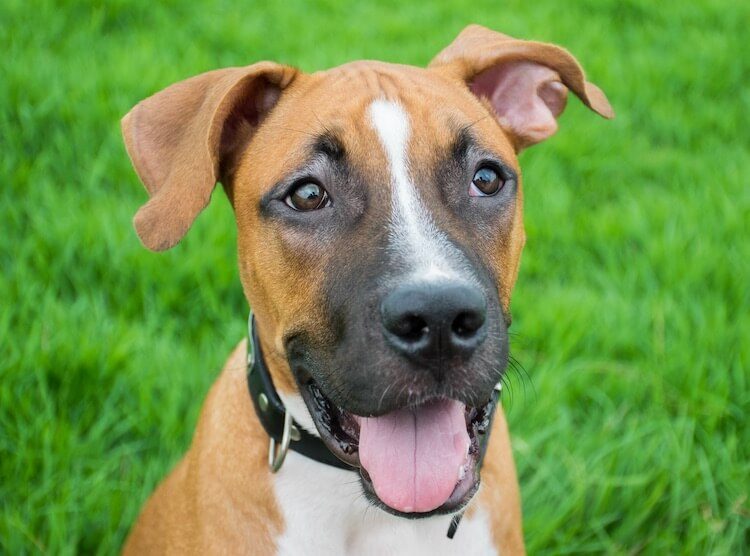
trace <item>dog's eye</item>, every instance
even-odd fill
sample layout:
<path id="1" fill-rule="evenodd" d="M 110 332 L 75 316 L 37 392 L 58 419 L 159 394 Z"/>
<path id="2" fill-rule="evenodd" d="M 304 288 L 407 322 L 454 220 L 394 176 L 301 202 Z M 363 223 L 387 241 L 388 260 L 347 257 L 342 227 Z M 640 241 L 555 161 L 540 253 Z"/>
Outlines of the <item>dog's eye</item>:
<path id="1" fill-rule="evenodd" d="M 505 180 L 501 178 L 496 170 L 488 166 L 482 166 L 474 174 L 468 195 L 478 197 L 491 196 L 497 193 L 503 187 Z"/>
<path id="2" fill-rule="evenodd" d="M 285 201 L 288 206 L 297 211 L 310 211 L 319 209 L 330 206 L 330 199 L 325 189 L 315 182 L 302 182 L 296 186 L 286 198 Z"/>

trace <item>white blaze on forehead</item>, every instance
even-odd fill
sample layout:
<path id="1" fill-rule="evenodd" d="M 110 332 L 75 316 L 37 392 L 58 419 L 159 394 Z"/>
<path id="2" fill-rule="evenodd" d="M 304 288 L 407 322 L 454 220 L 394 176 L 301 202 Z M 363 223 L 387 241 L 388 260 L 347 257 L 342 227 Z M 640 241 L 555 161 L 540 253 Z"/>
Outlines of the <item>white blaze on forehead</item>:
<path id="1" fill-rule="evenodd" d="M 407 155 L 410 127 L 408 115 L 399 103 L 379 99 L 372 102 L 369 108 L 370 121 L 382 144 L 390 167 L 392 188 L 391 244 L 405 260 L 413 263 L 421 279 L 437 279 L 456 275 L 450 263 L 451 255 L 455 255 L 455 249 L 442 232 L 438 230 L 433 220 L 420 200 L 416 189 L 409 175 L 409 167 Z"/>

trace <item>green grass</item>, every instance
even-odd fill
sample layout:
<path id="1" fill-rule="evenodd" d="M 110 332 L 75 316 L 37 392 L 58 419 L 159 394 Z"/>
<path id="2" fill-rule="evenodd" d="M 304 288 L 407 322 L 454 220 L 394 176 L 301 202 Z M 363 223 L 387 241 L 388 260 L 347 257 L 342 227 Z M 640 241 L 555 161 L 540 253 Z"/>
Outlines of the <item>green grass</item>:
<path id="1" fill-rule="evenodd" d="M 58 2 L 6 0 L 0 4 L 0 266 L 0 553 L 115 553 L 148 493 L 187 448 L 203 397 L 229 351 L 244 333 L 246 307 L 236 271 L 235 232 L 229 205 L 221 192 L 177 249 L 157 256 L 142 249 L 129 222 L 145 195 L 123 150 L 117 120 L 137 101 L 179 79 L 218 67 L 275 58 L 311 71 L 364 57 L 423 65 L 467 23 L 476 21 L 513 35 L 560 43 L 575 53 L 615 106 L 618 119 L 605 123 L 572 100 L 557 137 L 523 154 L 528 241 L 514 298 L 513 352 L 528 374 L 515 374 L 506 397 L 524 503 L 526 537 L 530 553 L 743 554 L 750 545 L 750 222 L 750 3 L 726 0 L 658 4 L 644 0 L 535 1 L 452 0 L 448 2 L 320 3 L 314 8 L 298 0 L 252 6 L 247 3 Z"/>

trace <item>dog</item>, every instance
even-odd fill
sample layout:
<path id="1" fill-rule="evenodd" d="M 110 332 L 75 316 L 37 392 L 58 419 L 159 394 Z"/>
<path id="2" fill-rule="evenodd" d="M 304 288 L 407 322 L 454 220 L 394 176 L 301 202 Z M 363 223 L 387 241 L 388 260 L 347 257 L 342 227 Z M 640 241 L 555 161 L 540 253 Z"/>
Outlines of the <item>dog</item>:
<path id="1" fill-rule="evenodd" d="M 220 181 L 233 207 L 238 231 L 238 258 L 242 286 L 253 312 L 249 337 L 237 346 L 205 400 L 190 449 L 148 501 L 123 547 L 126 554 L 496 554 L 524 554 L 520 497 L 505 417 L 498 403 L 498 386 L 507 362 L 510 301 L 525 240 L 518 152 L 554 134 L 570 90 L 591 110 L 608 119 L 615 115 L 603 91 L 586 80 L 581 66 L 568 51 L 551 44 L 516 39 L 472 24 L 424 68 L 363 60 L 311 74 L 272 61 L 208 72 L 171 86 L 136 105 L 121 121 L 127 152 L 150 197 L 133 218 L 136 231 L 146 248 L 160 252 L 180 242 Z"/>

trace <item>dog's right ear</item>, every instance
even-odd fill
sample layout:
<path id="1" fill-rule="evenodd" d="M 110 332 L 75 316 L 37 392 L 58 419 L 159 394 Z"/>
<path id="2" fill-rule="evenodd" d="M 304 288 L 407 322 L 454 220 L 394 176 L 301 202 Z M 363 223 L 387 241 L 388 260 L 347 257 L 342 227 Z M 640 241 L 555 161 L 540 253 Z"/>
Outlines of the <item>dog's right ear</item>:
<path id="1" fill-rule="evenodd" d="M 146 248 L 157 251 L 168 249 L 180 241 L 198 214 L 208 203 L 214 187 L 222 175 L 223 165 L 230 158 L 242 135 L 258 126 L 298 74 L 294 68 L 270 62 L 263 62 L 241 68 L 230 68 L 208 72 L 175 84 L 137 104 L 122 120 L 122 129 L 127 150 L 135 169 L 151 198 L 135 215 L 134 224 L 137 233 Z"/>

